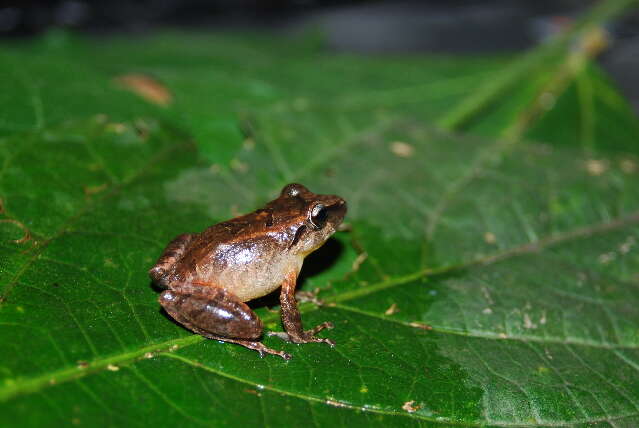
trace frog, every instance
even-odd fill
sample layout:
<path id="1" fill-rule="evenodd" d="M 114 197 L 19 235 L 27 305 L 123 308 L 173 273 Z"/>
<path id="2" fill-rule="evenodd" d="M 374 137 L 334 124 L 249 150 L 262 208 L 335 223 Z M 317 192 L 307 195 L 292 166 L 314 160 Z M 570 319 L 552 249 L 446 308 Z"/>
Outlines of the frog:
<path id="1" fill-rule="evenodd" d="M 292 183 L 283 187 L 278 197 L 257 210 L 211 226 L 200 233 L 188 233 L 179 235 L 168 244 L 155 264 L 149 271 L 152 281 L 163 289 L 159 296 L 159 302 L 168 315 L 189 330 L 206 338 L 236 344 L 258 352 L 261 357 L 269 353 L 290 360 L 291 354 L 265 346 L 261 340 L 264 328 L 261 320 L 246 302 L 268 295 L 280 287 L 281 319 L 285 332 L 268 332 L 268 334 L 296 344 L 313 343 L 325 343 L 332 347 L 336 344 L 330 339 L 316 336 L 321 330 L 333 328 L 332 322 L 324 322 L 309 330 L 304 330 L 295 293 L 297 281 L 305 257 L 322 246 L 335 232 L 342 223 L 347 211 L 346 201 L 337 195 L 315 194 L 302 184 Z"/>

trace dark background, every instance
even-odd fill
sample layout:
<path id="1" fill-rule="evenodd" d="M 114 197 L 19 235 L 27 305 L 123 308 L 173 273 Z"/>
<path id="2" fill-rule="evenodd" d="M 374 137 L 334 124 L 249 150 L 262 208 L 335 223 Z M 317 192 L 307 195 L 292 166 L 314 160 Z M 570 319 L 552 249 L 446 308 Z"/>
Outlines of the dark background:
<path id="1" fill-rule="evenodd" d="M 280 33 L 292 37 L 304 31 L 318 30 L 324 35 L 328 48 L 338 51 L 383 54 L 422 52 L 474 54 L 501 52 L 515 52 L 531 48 L 570 23 L 573 18 L 593 4 L 589 0 L 427 0 L 423 1 L 291 0 L 268 1 L 246 0 L 195 0 L 91 1 L 71 0 L 49 1 L 17 1 L 0 2 L 0 39 L 31 37 L 52 28 L 67 28 L 91 34 L 129 33 L 139 34 L 164 28 L 176 28 L 212 31 L 234 31 L 248 30 Z M 639 113 L 639 15 L 635 9 L 607 29 L 611 37 L 610 47 L 598 60 L 613 78 Z"/>

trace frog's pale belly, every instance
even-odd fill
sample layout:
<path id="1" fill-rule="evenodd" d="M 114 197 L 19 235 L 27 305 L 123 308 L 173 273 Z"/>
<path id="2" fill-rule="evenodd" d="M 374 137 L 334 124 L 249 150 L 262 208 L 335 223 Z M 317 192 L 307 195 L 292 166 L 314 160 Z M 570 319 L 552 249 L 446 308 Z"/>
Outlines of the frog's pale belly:
<path id="1" fill-rule="evenodd" d="M 248 301 L 266 295 L 278 288 L 289 274 L 293 273 L 298 274 L 303 262 L 303 256 L 290 254 L 286 251 L 273 252 L 265 250 L 263 243 L 253 243 L 255 244 L 242 246 L 221 244 L 213 255 L 215 262 L 197 268 L 197 281 L 221 287 L 233 293 L 242 301 Z"/>

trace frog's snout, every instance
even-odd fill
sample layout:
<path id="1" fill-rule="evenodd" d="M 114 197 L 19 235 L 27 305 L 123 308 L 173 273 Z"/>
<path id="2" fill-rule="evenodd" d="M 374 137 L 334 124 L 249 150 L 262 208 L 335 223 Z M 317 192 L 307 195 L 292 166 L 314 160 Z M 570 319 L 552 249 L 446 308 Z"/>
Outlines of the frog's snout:
<path id="1" fill-rule="evenodd" d="M 337 202 L 330 207 L 329 212 L 330 221 L 333 225 L 334 228 L 338 227 L 342 222 L 346 214 L 347 210 L 347 204 L 345 200 L 341 198 L 338 198 Z"/>

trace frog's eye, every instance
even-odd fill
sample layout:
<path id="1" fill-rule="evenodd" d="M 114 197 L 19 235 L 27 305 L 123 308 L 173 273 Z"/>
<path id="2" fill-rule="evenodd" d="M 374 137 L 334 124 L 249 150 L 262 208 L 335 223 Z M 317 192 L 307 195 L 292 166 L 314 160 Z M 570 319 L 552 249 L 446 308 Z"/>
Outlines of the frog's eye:
<path id="1" fill-rule="evenodd" d="M 311 211 L 309 220 L 314 227 L 318 230 L 324 227 L 328 216 L 326 207 L 322 204 L 316 204 Z"/>

